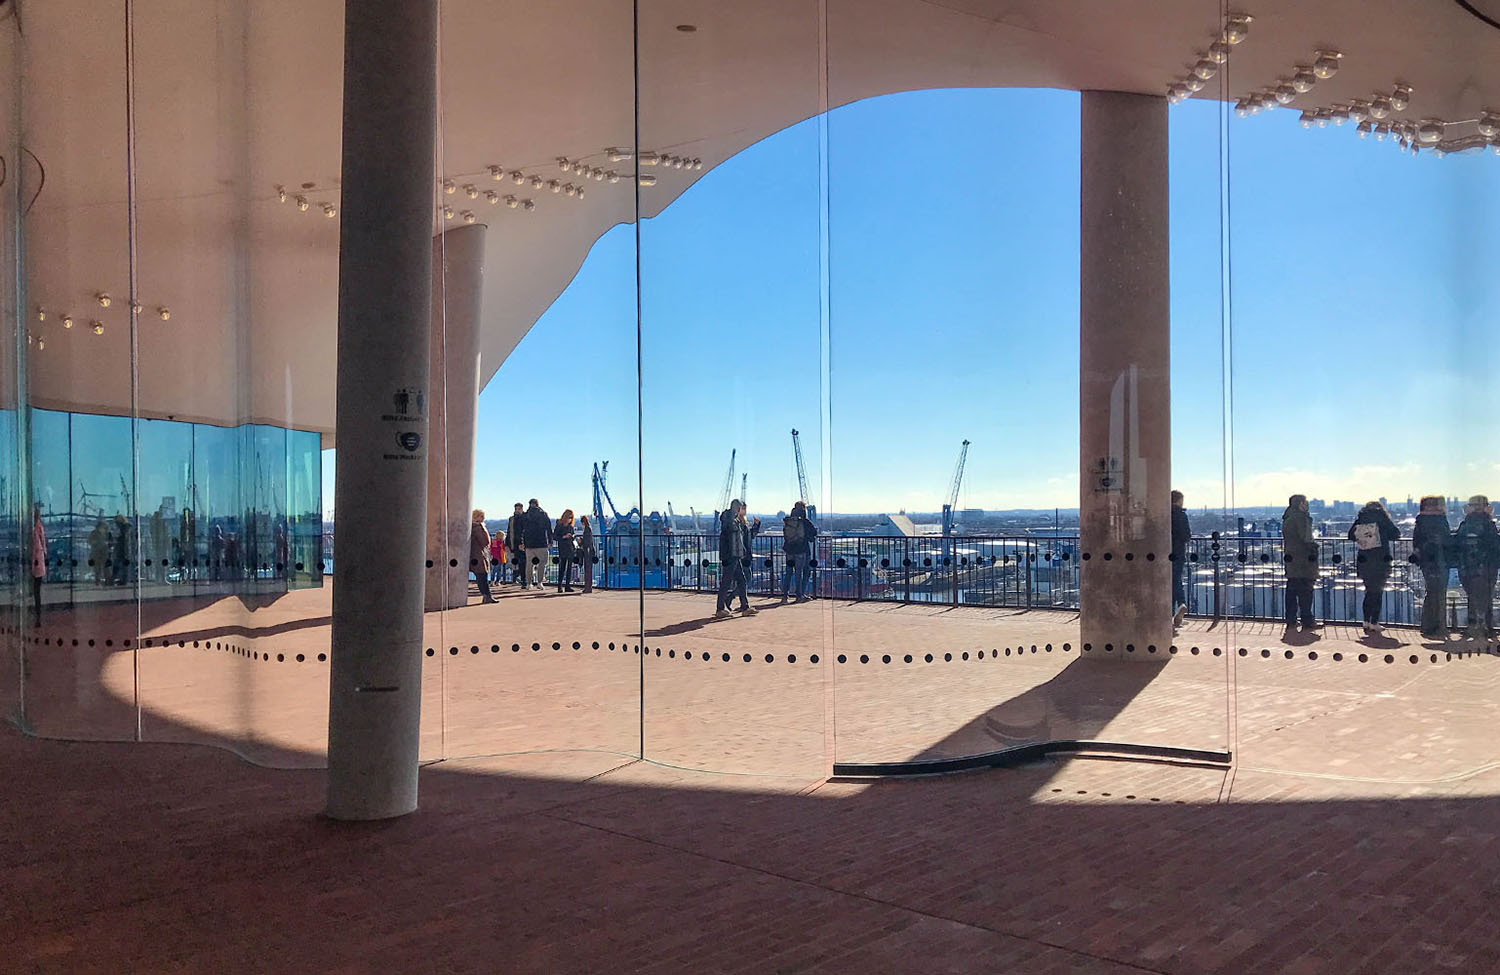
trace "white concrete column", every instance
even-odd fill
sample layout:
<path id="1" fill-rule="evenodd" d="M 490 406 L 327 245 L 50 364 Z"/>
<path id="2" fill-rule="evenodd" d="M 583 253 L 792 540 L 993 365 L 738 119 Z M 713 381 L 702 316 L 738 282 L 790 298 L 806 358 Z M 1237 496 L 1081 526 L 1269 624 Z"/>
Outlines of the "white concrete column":
<path id="1" fill-rule="evenodd" d="M 332 818 L 363 820 L 398 816 L 416 810 L 421 679 L 427 466 L 426 387 L 428 376 L 436 91 L 436 0 L 360 0 L 346 4 L 345 20 L 336 432 L 336 563 L 334 577 L 329 724 L 327 812 Z"/>
<path id="2" fill-rule="evenodd" d="M 483 272 L 486 226 L 474 223 L 445 231 L 433 240 L 427 500 L 427 558 L 433 565 L 426 578 L 425 609 L 431 611 L 463 606 L 467 603 L 477 398 L 479 390 L 479 326 L 482 309 Z"/>
<path id="3" fill-rule="evenodd" d="M 1081 639 L 1091 657 L 1160 660 L 1171 642 L 1170 505 L 1168 129 L 1167 100 L 1157 96 L 1101 91 L 1082 92 L 1081 190 L 1080 497 L 1081 553 Z"/>

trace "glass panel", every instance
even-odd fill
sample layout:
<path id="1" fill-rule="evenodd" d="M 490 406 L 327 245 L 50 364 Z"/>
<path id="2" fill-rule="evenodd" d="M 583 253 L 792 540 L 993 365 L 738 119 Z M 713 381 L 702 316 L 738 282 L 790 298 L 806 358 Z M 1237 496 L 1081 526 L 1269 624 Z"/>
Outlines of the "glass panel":
<path id="1" fill-rule="evenodd" d="M 26 479 L 22 456 L 18 406 L 23 342 L 17 340 L 23 326 L 18 288 L 19 248 L 20 179 L 8 177 L 0 183 L 0 544 L 5 554 L 0 559 L 0 674 L 0 718 L 21 722 L 23 644 L 18 638 L 30 582 L 30 562 L 24 562 L 23 527 L 32 521 L 27 510 Z M 0 27 L 0 144 L 0 156 L 8 165 L 19 158 L 20 122 L 20 42 L 17 17 L 8 17 Z"/>
<path id="2" fill-rule="evenodd" d="M 793 562 L 792 597 L 830 590 L 841 573 L 824 561 L 830 550 L 813 536 L 822 487 L 824 361 L 821 250 L 820 8 L 814 3 L 779 4 L 772 14 L 759 5 L 700 5 L 687 24 L 678 4 L 640 3 L 641 272 L 643 439 L 646 465 L 640 542 L 621 540 L 646 587 L 644 626 L 643 755 L 656 762 L 724 771 L 816 777 L 827 770 L 826 605 L 819 600 L 784 601 L 788 552 Z M 811 521 L 792 511 L 805 498 L 813 506 Z M 799 480 L 797 450 L 806 473 Z"/>

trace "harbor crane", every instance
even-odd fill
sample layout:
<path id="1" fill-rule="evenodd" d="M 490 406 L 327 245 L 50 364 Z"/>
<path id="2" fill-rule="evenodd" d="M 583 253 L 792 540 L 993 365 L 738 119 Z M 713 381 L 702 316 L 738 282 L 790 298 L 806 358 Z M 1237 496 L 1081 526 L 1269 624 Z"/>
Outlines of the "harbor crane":
<path id="1" fill-rule="evenodd" d="M 794 428 L 791 433 L 799 492 L 799 498 L 807 509 L 809 516 L 812 517 L 816 515 L 816 507 L 809 501 L 809 492 L 804 460 L 801 448 L 799 431 Z"/>
<path id="2" fill-rule="evenodd" d="M 966 439 L 962 443 L 960 452 L 942 509 L 942 536 L 946 538 L 955 534 L 955 514 L 966 463 L 970 442 Z"/>
<path id="3" fill-rule="evenodd" d="M 668 530 L 674 533 L 678 532 L 677 521 L 677 517 L 669 499 L 667 503 L 668 525 Z"/>
<path id="4" fill-rule="evenodd" d="M 741 484 L 740 499 L 745 508 L 746 513 L 748 513 L 748 473 L 743 473 L 741 479 Z"/>
<path id="5" fill-rule="evenodd" d="M 729 465 L 721 490 L 719 501 L 719 513 L 728 509 L 733 487 L 736 463 L 737 449 L 732 449 Z"/>
<path id="6" fill-rule="evenodd" d="M 592 475 L 593 495 L 592 499 L 594 519 L 598 524 L 601 534 L 616 533 L 621 523 L 625 523 L 627 532 L 631 517 L 640 516 L 639 508 L 634 508 L 622 516 L 618 511 L 607 489 L 606 481 L 609 461 L 595 462 Z M 606 518 L 604 508 L 607 503 L 611 517 Z"/>

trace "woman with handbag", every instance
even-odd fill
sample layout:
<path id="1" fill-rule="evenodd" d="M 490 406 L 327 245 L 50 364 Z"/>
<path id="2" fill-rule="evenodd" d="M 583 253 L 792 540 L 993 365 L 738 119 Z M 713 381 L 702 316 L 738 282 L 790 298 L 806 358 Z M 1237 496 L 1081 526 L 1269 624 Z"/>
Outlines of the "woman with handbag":
<path id="1" fill-rule="evenodd" d="M 1365 589 L 1363 604 L 1364 632 L 1368 635 L 1379 635 L 1384 631 L 1379 622 L 1385 588 L 1391 570 L 1392 558 L 1391 543 L 1400 537 L 1399 531 L 1380 502 L 1371 500 L 1360 511 L 1348 533 L 1348 539 L 1355 542 L 1358 549 L 1356 571 Z"/>
<path id="2" fill-rule="evenodd" d="M 574 512 L 567 508 L 558 519 L 553 533 L 558 552 L 558 592 L 573 592 L 572 576 L 576 554 L 574 520 Z"/>

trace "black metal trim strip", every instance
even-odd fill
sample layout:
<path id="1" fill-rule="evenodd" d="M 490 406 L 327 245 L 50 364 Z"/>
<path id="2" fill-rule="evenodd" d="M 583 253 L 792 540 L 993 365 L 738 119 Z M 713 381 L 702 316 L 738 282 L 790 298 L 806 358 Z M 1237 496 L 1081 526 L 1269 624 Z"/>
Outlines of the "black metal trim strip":
<path id="1" fill-rule="evenodd" d="M 1500 31 L 1500 22 L 1477 9 L 1467 0 L 1454 0 L 1459 6 L 1478 19 L 1492 27 Z"/>
<path id="2" fill-rule="evenodd" d="M 1103 756 L 1150 762 L 1188 764 L 1227 769 L 1231 763 L 1232 753 L 1226 750 L 1199 749 L 1170 746 L 1088 740 L 1060 739 L 1014 746 L 987 753 L 952 758 L 916 760 L 896 762 L 834 762 L 833 773 L 834 778 L 877 778 L 947 774 L 983 768 L 1006 768 L 1033 762 L 1058 754 Z"/>

